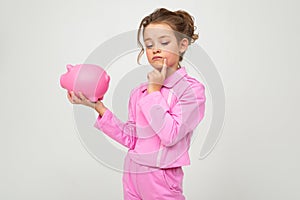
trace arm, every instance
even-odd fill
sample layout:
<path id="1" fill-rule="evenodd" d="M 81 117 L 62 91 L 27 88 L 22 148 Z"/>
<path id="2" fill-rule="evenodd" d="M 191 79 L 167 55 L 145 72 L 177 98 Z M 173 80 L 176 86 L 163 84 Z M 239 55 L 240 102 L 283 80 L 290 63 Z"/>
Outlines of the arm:
<path id="1" fill-rule="evenodd" d="M 135 134 L 136 136 L 135 119 L 135 104 L 131 97 L 134 96 L 132 90 L 130 97 L 129 104 L 128 109 L 129 107 L 129 120 L 125 123 L 122 122 L 107 108 L 104 105 L 100 100 L 95 103 L 90 101 L 80 92 L 78 98 L 73 91 L 68 93 L 67 97 L 72 104 L 81 104 L 92 108 L 96 110 L 99 114 L 97 119 L 94 125 L 97 129 L 101 130 L 107 135 L 121 144 L 131 149 L 133 149 L 135 145 L 136 139 Z"/>
<path id="2" fill-rule="evenodd" d="M 131 94 L 133 93 L 133 92 L 131 92 L 128 108 L 129 111 L 128 116 L 128 120 L 125 124 L 117 118 L 109 109 L 105 109 L 105 110 L 102 117 L 100 111 L 98 117 L 94 125 L 96 128 L 102 131 L 107 135 L 119 143 L 129 148 L 129 149 L 133 149 L 135 145 L 136 139 L 135 135 L 136 137 L 135 113 L 135 107 L 134 99 L 131 98 L 135 96 Z"/>
<path id="3" fill-rule="evenodd" d="M 199 84 L 193 84 L 189 87 L 187 87 L 174 106 L 171 111 L 169 106 L 160 91 L 156 91 L 149 94 L 138 102 L 138 106 L 139 105 L 143 113 L 149 124 L 156 133 L 160 138 L 163 145 L 167 146 L 171 146 L 175 144 L 193 130 L 199 124 L 202 119 L 204 115 L 205 105 L 205 89 L 202 84 L 198 83 Z M 176 97 L 176 90 L 175 95 Z"/>

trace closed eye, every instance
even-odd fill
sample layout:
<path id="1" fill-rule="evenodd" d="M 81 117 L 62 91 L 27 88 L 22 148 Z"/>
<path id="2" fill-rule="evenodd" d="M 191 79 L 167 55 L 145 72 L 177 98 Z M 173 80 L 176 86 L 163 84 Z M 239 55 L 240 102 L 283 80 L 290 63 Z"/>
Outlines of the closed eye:
<path id="1" fill-rule="evenodd" d="M 146 45 L 146 48 L 151 48 L 153 46 L 151 45 Z"/>

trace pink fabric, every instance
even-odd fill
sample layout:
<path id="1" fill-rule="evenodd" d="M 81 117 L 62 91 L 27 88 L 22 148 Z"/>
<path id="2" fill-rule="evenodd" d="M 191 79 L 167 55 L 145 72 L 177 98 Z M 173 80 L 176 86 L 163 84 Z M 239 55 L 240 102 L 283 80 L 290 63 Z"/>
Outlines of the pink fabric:
<path id="1" fill-rule="evenodd" d="M 156 168 L 152 168 L 147 166 L 141 165 L 132 161 L 128 156 L 125 160 L 125 171 L 123 175 L 123 188 L 124 200 L 184 200 L 185 198 L 183 194 L 183 178 L 184 174 L 182 168 L 180 167 L 164 169 Z"/>
<path id="2" fill-rule="evenodd" d="M 128 120 L 125 122 L 120 121 L 109 109 L 105 111 L 102 117 L 99 115 L 94 125 L 98 129 L 121 144 L 129 148 L 124 165 L 123 183 L 124 197 L 125 200 L 150 200 L 154 199 L 173 200 L 185 200 L 182 190 L 183 172 L 181 166 L 190 165 L 190 160 L 188 152 L 190 145 L 190 141 L 193 131 L 203 118 L 205 110 L 205 89 L 203 85 L 195 79 L 187 75 L 185 68 L 181 67 L 164 81 L 163 87 L 158 91 L 148 94 L 146 82 L 131 91 L 128 108 L 129 109 Z"/>
<path id="3" fill-rule="evenodd" d="M 147 83 L 144 83 L 131 91 L 128 108 L 129 110 L 128 119 L 125 123 L 119 120 L 109 109 L 105 111 L 102 117 L 99 115 L 94 125 L 98 129 L 121 144 L 129 148 L 128 155 L 131 159 L 140 164 L 154 167 L 165 168 L 178 167 L 191 164 L 188 152 L 190 145 L 190 141 L 193 131 L 203 118 L 205 110 L 205 88 L 201 83 L 187 74 L 185 68 L 182 67 L 165 80 L 163 86 L 160 91 L 153 92 L 149 94 L 147 92 Z"/>

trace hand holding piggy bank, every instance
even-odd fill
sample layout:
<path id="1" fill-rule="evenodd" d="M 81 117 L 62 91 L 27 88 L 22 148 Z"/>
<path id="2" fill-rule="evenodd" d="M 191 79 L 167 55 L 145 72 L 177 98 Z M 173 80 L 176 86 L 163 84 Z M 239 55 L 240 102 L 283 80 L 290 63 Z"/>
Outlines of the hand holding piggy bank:
<path id="1" fill-rule="evenodd" d="M 60 85 L 64 88 L 68 90 L 69 92 L 74 91 L 77 96 L 79 91 L 92 102 L 95 102 L 102 99 L 108 88 L 109 84 L 110 78 L 104 69 L 99 66 L 92 64 L 80 64 L 73 66 L 69 64 L 67 66 L 67 72 L 60 77 Z"/>

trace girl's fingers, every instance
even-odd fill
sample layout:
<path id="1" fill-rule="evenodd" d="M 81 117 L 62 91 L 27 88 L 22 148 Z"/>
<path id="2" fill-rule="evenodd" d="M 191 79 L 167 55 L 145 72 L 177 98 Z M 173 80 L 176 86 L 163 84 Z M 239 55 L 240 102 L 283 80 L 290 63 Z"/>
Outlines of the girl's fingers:
<path id="1" fill-rule="evenodd" d="M 164 59 L 162 68 L 161 73 L 163 76 L 164 77 L 166 77 L 167 67 L 167 61 L 165 57 Z"/>
<path id="2" fill-rule="evenodd" d="M 79 93 L 78 91 L 79 95 L 80 99 L 79 98 L 80 102 L 78 103 L 94 108 L 95 107 L 95 103 L 90 101 L 87 97 L 83 95 L 83 93 L 79 91 Z"/>
<path id="3" fill-rule="evenodd" d="M 68 100 L 72 103 L 72 100 L 69 92 L 67 92 L 67 96 Z"/>
<path id="4" fill-rule="evenodd" d="M 71 93 L 72 101 L 75 103 L 79 103 L 80 100 L 79 99 L 72 90 Z"/>
<path id="5" fill-rule="evenodd" d="M 85 101 L 86 99 L 86 97 L 82 94 L 83 93 L 79 91 L 78 94 L 79 92 L 79 96 L 82 101 Z"/>
<path id="6" fill-rule="evenodd" d="M 74 103 L 70 92 L 68 92 L 67 95 L 68 98 L 71 103 Z"/>
<path id="7" fill-rule="evenodd" d="M 79 97 L 75 95 L 76 94 L 72 91 L 71 91 L 69 92 L 68 92 L 67 96 L 69 100 L 72 104 L 82 104 L 93 108 L 95 107 L 95 103 L 90 101 L 89 99 L 84 96 L 82 92 L 79 91 L 78 93 Z"/>

